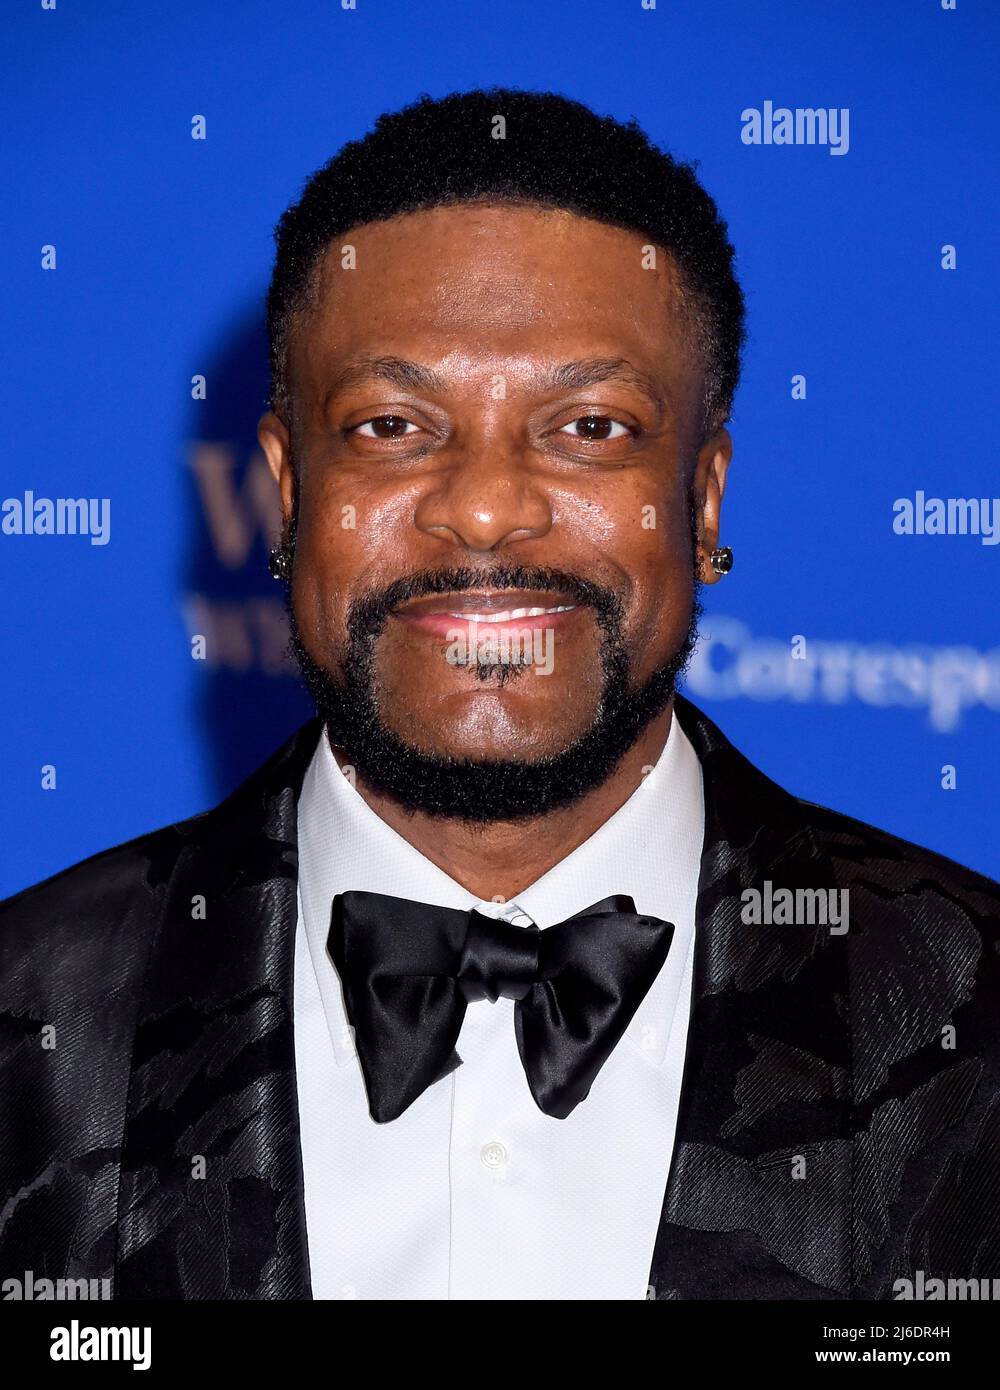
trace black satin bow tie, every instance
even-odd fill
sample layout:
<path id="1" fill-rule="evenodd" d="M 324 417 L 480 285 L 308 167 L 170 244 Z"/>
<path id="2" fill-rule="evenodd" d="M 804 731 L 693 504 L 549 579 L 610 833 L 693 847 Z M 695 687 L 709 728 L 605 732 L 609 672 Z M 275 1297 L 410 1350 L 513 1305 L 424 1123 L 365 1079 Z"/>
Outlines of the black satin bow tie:
<path id="1" fill-rule="evenodd" d="M 382 1123 L 397 1118 L 430 1085 L 462 1063 L 455 1049 L 468 1002 L 505 996 L 517 1000 L 514 1016 L 516 1042 L 532 1096 L 545 1113 L 563 1119 L 587 1096 L 598 1072 L 617 1044 L 666 959 L 674 924 L 636 913 L 631 897 L 614 895 L 550 928 L 519 927 L 472 910 L 460 911 L 374 893 L 350 892 L 334 897 L 328 947 L 340 977 L 373 1119 Z"/>

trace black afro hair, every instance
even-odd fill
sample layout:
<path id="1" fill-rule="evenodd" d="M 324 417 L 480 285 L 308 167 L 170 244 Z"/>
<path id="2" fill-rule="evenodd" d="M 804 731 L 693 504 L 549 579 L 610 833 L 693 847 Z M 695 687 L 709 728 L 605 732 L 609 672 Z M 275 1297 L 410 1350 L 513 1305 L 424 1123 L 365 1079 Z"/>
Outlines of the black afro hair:
<path id="1" fill-rule="evenodd" d="M 680 288 L 703 365 L 703 436 L 709 435 L 730 417 L 745 336 L 745 298 L 733 271 L 734 250 L 714 202 L 696 178 L 694 165 L 680 162 L 654 145 L 633 118 L 625 125 L 560 94 L 493 87 L 432 98 L 426 95 L 397 112 L 380 116 L 369 135 L 348 143 L 308 180 L 298 201 L 284 212 L 275 229 L 276 257 L 266 305 L 271 374 L 270 407 L 287 422 L 291 421 L 288 349 L 294 323 L 315 292 L 315 273 L 331 240 L 354 227 L 409 212 L 460 202 L 531 204 L 564 209 L 635 233 L 669 253 L 678 268 Z M 502 116 L 505 138 L 496 138 Z"/>

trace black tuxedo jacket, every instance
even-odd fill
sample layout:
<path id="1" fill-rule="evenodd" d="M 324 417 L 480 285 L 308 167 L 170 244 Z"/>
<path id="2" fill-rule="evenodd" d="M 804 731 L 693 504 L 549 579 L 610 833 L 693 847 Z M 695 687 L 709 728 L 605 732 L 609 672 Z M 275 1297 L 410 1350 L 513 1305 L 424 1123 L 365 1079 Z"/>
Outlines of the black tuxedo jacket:
<path id="1" fill-rule="evenodd" d="M 676 1139 L 648 1283 L 655 1299 L 893 1299 L 896 1279 L 1000 1277 L 1000 886 L 954 863 L 851 819 L 796 799 L 756 770 L 694 706 L 678 697 L 675 711 L 702 761 L 706 800 L 691 1021 Z M 215 810 L 101 853 L 0 904 L 0 1276 L 112 1278 L 116 1298 L 309 1299 L 310 1289 L 293 1045 L 293 948 L 297 910 L 296 798 L 321 727 L 313 720 Z M 777 888 L 849 889 L 850 929 L 744 923 L 741 893 Z"/>

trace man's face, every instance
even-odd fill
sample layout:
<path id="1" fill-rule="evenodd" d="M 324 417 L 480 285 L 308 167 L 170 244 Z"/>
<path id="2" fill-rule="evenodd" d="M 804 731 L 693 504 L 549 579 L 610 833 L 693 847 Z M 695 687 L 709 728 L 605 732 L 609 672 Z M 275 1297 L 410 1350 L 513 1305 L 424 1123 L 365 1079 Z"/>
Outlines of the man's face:
<path id="1" fill-rule="evenodd" d="M 714 546 L 730 442 L 724 430 L 698 449 L 703 365 L 693 350 L 669 257 L 658 251 L 654 269 L 640 237 L 563 211 L 463 204 L 361 226 L 333 242 L 323 264 L 318 301 L 294 336 L 289 369 L 296 409 L 292 433 L 271 413 L 261 421 L 258 436 L 281 486 L 286 521 L 295 520 L 292 602 L 297 640 L 315 695 L 337 691 L 366 706 L 361 720 L 343 719 L 339 738 L 363 775 L 373 723 L 396 759 L 413 754 L 412 772 L 446 765 L 558 768 L 608 713 L 610 687 L 617 685 L 618 726 L 627 721 L 623 692 L 634 694 L 685 651 L 695 602 L 692 520 L 704 529 L 704 549 Z M 644 723 L 670 699 L 671 678 L 642 712 Z"/>

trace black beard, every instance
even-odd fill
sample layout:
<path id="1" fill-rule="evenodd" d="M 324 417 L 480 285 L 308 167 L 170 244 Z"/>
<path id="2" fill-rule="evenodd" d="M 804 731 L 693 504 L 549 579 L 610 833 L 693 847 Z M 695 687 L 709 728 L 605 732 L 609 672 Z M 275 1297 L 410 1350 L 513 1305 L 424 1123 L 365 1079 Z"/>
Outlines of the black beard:
<path id="1" fill-rule="evenodd" d="M 336 680 L 305 651 L 287 588 L 292 649 L 332 744 L 342 749 L 365 783 L 406 810 L 481 825 L 534 818 L 571 805 L 604 783 L 650 722 L 665 709 L 694 652 L 702 608 L 700 597 L 701 579 L 695 566 L 690 624 L 680 647 L 636 689 L 632 689 L 631 666 L 623 636 L 623 605 L 612 591 L 562 571 L 514 565 L 485 570 L 459 569 L 421 573 L 398 581 L 350 605 L 343 680 Z M 590 728 L 562 751 L 536 760 L 459 758 L 424 752 L 406 743 L 383 722 L 378 708 L 373 650 L 393 608 L 412 597 L 480 588 L 554 591 L 569 601 L 594 607 L 601 633 L 602 690 L 597 714 Z M 501 669 L 485 666 L 476 671 L 482 680 L 495 676 L 500 683 L 523 676 L 527 667 Z"/>

